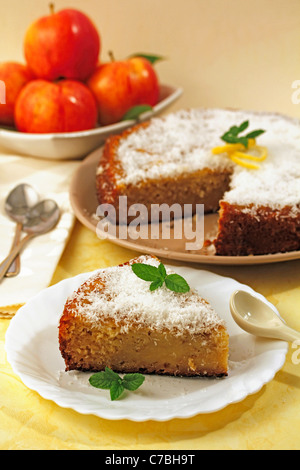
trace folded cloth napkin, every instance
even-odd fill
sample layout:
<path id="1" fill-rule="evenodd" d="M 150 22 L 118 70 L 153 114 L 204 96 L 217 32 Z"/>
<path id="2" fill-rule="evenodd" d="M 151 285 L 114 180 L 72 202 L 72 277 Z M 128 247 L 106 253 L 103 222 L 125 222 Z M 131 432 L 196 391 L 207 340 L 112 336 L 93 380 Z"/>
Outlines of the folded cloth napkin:
<path id="1" fill-rule="evenodd" d="M 6 153 L 0 148 L 0 262 L 9 254 L 13 240 L 15 228 L 15 222 L 9 219 L 5 212 L 4 205 L 8 193 L 18 184 L 27 183 L 33 186 L 39 193 L 42 199 L 55 199 L 61 210 L 61 217 L 56 227 L 48 233 L 36 237 L 29 242 L 21 254 L 21 270 L 18 276 L 3 279 L 0 285 L 0 315 L 10 314 L 42 289 L 48 286 L 68 240 L 74 224 L 75 218 L 69 202 L 69 186 L 72 174 L 79 164 L 79 161 L 59 161 L 34 158 Z"/>

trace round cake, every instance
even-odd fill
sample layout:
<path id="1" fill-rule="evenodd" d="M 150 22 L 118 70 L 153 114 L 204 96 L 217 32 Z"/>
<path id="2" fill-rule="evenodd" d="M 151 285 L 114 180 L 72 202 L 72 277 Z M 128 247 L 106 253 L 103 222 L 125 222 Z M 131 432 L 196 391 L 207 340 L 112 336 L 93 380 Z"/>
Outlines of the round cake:
<path id="1" fill-rule="evenodd" d="M 219 224 L 217 237 L 214 241 L 216 255 L 231 256 L 257 255 L 300 250 L 300 120 L 273 113 L 218 109 L 189 109 L 176 112 L 161 118 L 154 118 L 145 123 L 139 124 L 119 135 L 111 136 L 105 144 L 97 169 L 96 180 L 98 202 L 112 204 L 118 212 L 120 196 L 127 196 L 128 205 L 139 203 L 149 208 L 154 204 L 193 204 L 204 204 L 205 213 L 219 211 Z M 241 158 L 241 151 L 238 158 L 230 158 L 231 144 L 222 139 L 227 132 L 235 129 L 245 122 L 249 136 L 257 129 L 263 131 L 254 140 L 257 148 L 265 150 L 265 158 L 253 157 L 251 149 L 244 148 L 245 159 Z M 237 150 L 239 144 L 233 144 Z"/>

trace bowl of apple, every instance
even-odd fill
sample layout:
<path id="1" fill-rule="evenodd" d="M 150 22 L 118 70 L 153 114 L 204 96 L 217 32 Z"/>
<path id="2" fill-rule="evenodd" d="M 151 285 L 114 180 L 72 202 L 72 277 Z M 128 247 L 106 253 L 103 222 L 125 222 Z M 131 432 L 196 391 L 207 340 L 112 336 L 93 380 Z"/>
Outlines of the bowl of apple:
<path id="1" fill-rule="evenodd" d="M 163 58 L 153 54 L 137 53 L 117 61 L 110 52 L 107 62 L 100 61 L 101 39 L 99 32 L 90 18 L 79 10 L 65 9 L 55 12 L 52 5 L 50 14 L 34 21 L 26 31 L 23 44 L 25 59 L 25 64 L 13 61 L 0 63 L 0 146 L 22 155 L 58 160 L 81 159 L 103 144 L 109 135 L 116 134 L 132 126 L 137 122 L 141 122 L 161 113 L 174 103 L 182 94 L 183 90 L 179 87 L 160 83 L 154 64 Z"/>

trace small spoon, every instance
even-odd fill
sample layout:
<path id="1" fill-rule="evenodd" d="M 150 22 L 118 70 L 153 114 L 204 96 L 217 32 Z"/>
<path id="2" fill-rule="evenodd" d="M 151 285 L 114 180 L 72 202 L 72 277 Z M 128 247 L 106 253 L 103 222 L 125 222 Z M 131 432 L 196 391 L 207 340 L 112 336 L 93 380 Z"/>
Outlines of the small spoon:
<path id="1" fill-rule="evenodd" d="M 23 223 L 25 222 L 27 214 L 30 208 L 37 204 L 39 200 L 39 196 L 35 189 L 31 186 L 25 183 L 23 183 L 15 187 L 8 195 L 5 202 L 5 209 L 6 213 L 10 218 L 16 222 L 16 226 L 15 233 L 12 245 L 11 250 L 17 246 L 20 241 Z M 8 277 L 16 276 L 20 271 L 20 259 L 19 254 L 12 263 L 5 275 Z"/>
<path id="2" fill-rule="evenodd" d="M 245 291 L 239 290 L 232 294 L 230 301 L 230 308 L 232 316 L 238 325 L 247 332 L 257 336 L 271 338 L 291 342 L 300 339 L 300 333 L 292 328 L 288 327 L 278 314 L 267 304 L 253 295 Z"/>
<path id="3" fill-rule="evenodd" d="M 60 211 L 58 206 L 54 200 L 43 200 L 30 209 L 28 216 L 23 225 L 23 231 L 27 234 L 5 259 L 0 265 L 0 281 L 1 281 L 14 258 L 21 252 L 28 241 L 37 236 L 46 233 L 55 227 L 60 217 Z"/>

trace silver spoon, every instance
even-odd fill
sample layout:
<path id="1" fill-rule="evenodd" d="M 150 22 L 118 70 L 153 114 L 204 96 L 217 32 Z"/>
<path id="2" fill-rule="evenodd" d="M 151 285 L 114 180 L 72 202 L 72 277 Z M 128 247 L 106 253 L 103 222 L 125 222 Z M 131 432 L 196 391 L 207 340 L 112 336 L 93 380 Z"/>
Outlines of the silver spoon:
<path id="1" fill-rule="evenodd" d="M 300 333 L 292 328 L 288 327 L 278 314 L 267 304 L 253 295 L 245 291 L 239 290 L 232 294 L 230 301 L 230 309 L 233 318 L 240 327 L 249 333 L 258 336 L 282 340 L 290 342 L 300 339 Z"/>
<path id="2" fill-rule="evenodd" d="M 58 206 L 55 201 L 48 199 L 40 202 L 30 209 L 28 216 L 23 225 L 23 231 L 27 234 L 5 259 L 0 265 L 0 281 L 1 281 L 14 258 L 21 252 L 28 241 L 37 236 L 46 233 L 55 227 L 60 217 L 60 211 Z"/>
<path id="3" fill-rule="evenodd" d="M 12 245 L 11 250 L 15 248 L 20 241 L 23 223 L 25 222 L 27 214 L 30 208 L 37 204 L 39 200 L 39 196 L 37 192 L 33 187 L 26 183 L 22 183 L 14 188 L 8 195 L 5 202 L 5 209 L 6 213 L 10 218 L 16 222 L 16 226 L 15 233 Z M 16 276 L 20 271 L 20 258 L 18 254 L 17 256 L 13 261 L 6 273 L 6 276 L 9 277 Z"/>

